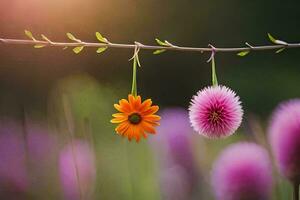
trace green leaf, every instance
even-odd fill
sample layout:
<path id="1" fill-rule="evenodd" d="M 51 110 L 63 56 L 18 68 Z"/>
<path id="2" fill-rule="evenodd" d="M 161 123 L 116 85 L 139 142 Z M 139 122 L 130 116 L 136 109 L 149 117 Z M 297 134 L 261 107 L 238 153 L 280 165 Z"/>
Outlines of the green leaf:
<path id="1" fill-rule="evenodd" d="M 269 36 L 270 41 L 276 44 L 283 45 L 288 45 L 288 43 L 284 41 L 275 39 L 269 32 L 268 34 L 268 38 Z"/>
<path id="2" fill-rule="evenodd" d="M 99 48 L 98 48 L 96 52 L 99 53 L 101 53 L 105 51 L 108 47 L 101 47 Z"/>
<path id="3" fill-rule="evenodd" d="M 33 48 L 42 48 L 46 46 L 46 45 L 41 44 L 37 44 L 33 46 L 35 47 Z"/>
<path id="4" fill-rule="evenodd" d="M 239 52 L 237 55 L 242 57 L 245 56 L 251 52 L 249 51 L 241 51 L 243 52 Z"/>
<path id="5" fill-rule="evenodd" d="M 33 37 L 33 36 L 31 32 L 27 30 L 25 30 L 25 35 L 31 39 L 35 41 L 37 40 Z"/>
<path id="6" fill-rule="evenodd" d="M 284 45 L 288 45 L 288 43 L 284 41 L 280 40 L 276 40 L 276 44 Z"/>
<path id="7" fill-rule="evenodd" d="M 282 49 L 278 49 L 275 53 L 279 53 L 285 50 L 285 48 L 280 48 Z"/>
<path id="8" fill-rule="evenodd" d="M 276 39 L 269 33 L 268 32 L 268 37 L 270 41 L 276 44 Z"/>
<path id="9" fill-rule="evenodd" d="M 46 41 L 50 43 L 53 43 L 49 40 L 51 39 L 48 39 L 45 35 L 41 34 L 41 37 Z"/>
<path id="10" fill-rule="evenodd" d="M 76 38 L 75 37 L 75 36 L 70 33 L 68 33 L 66 34 L 69 39 L 73 41 L 80 42 L 82 41 Z"/>
<path id="11" fill-rule="evenodd" d="M 70 33 L 68 33 L 66 34 L 69 39 L 75 41 L 76 41 L 76 38 Z"/>
<path id="12" fill-rule="evenodd" d="M 108 40 L 102 36 L 99 32 L 96 32 L 96 37 L 99 41 L 104 43 L 108 43 Z"/>
<path id="13" fill-rule="evenodd" d="M 163 42 L 157 38 L 155 39 L 158 44 L 162 46 L 169 46 L 167 43 Z"/>
<path id="14" fill-rule="evenodd" d="M 174 46 L 174 45 L 169 42 L 168 42 L 166 39 L 164 43 L 166 44 L 166 45 L 171 47 Z"/>
<path id="15" fill-rule="evenodd" d="M 157 55 L 162 53 L 166 51 L 166 49 L 158 49 L 160 50 L 156 50 L 152 53 L 156 55 Z"/>
<path id="16" fill-rule="evenodd" d="M 79 46 L 74 48 L 73 47 L 73 52 L 77 54 L 78 54 L 83 50 L 84 46 Z"/>

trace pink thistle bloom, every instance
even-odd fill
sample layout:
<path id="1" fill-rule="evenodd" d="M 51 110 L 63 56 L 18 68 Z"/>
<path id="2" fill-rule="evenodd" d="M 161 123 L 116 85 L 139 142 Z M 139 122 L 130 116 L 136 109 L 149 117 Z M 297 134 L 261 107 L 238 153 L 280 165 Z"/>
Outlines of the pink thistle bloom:
<path id="1" fill-rule="evenodd" d="M 242 121 L 243 112 L 242 108 L 241 103 L 238 96 L 236 96 L 235 92 L 228 88 L 224 86 L 211 86 L 203 89 L 198 92 L 193 98 L 190 105 L 189 110 L 189 115 L 191 124 L 195 131 L 199 132 L 198 133 L 210 138 L 217 138 L 226 137 L 233 134 L 237 129 L 240 125 Z"/>
<path id="2" fill-rule="evenodd" d="M 263 148 L 255 143 L 241 142 L 230 146 L 225 149 L 214 164 L 211 178 L 213 190 L 217 199 L 220 200 L 259 200 L 265 200 L 270 199 L 272 183 L 272 167 L 267 151 Z"/>
<path id="3" fill-rule="evenodd" d="M 281 103 L 274 112 L 271 119 L 270 125 L 268 131 L 270 144 L 278 166 L 281 173 L 292 181 L 295 181 L 299 183 L 300 179 L 300 98 Z"/>

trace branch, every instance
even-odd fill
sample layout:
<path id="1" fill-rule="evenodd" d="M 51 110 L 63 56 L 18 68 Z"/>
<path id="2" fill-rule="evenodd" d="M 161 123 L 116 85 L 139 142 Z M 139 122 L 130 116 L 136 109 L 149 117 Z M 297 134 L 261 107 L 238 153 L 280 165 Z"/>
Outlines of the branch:
<path id="1" fill-rule="evenodd" d="M 102 48 L 104 52 L 105 48 L 115 48 L 134 49 L 138 45 L 140 49 L 151 50 L 156 50 L 157 54 L 163 52 L 167 50 L 178 51 L 201 52 L 210 52 L 214 50 L 215 52 L 241 52 L 237 55 L 243 56 L 247 54 L 251 51 L 278 50 L 276 52 L 278 53 L 285 49 L 292 48 L 300 48 L 300 43 L 287 43 L 280 40 L 276 40 L 268 33 L 269 38 L 274 45 L 253 46 L 246 42 L 246 47 L 240 47 L 224 48 L 214 47 L 214 49 L 210 47 L 194 47 L 176 46 L 172 44 L 167 41 L 163 42 L 157 39 L 156 40 L 159 46 L 155 45 L 146 45 L 136 42 L 133 44 L 127 44 L 113 43 L 102 37 L 100 33 L 96 33 L 97 38 L 102 42 L 100 43 L 88 42 L 84 42 L 80 40 L 75 38 L 72 34 L 68 33 L 68 38 L 74 41 L 72 42 L 55 42 L 51 41 L 43 35 L 42 36 L 44 40 L 38 40 L 34 39 L 29 31 L 31 40 L 14 39 L 10 39 L 0 38 L 0 43 L 7 44 L 12 44 L 35 45 L 36 48 L 41 48 L 46 46 L 63 47 L 80 47 L 79 52 L 74 53 L 78 53 L 85 47 L 89 47 Z M 102 52 L 101 49 L 98 53 Z"/>

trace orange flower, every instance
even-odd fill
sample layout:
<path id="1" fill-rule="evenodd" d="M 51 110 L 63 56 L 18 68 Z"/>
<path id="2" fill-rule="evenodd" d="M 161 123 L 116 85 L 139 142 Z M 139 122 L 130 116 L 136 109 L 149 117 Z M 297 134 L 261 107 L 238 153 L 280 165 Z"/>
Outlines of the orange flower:
<path id="1" fill-rule="evenodd" d="M 155 134 L 156 132 L 154 127 L 159 125 L 158 121 L 161 120 L 159 116 L 154 114 L 159 110 L 159 106 L 151 106 L 152 102 L 150 98 L 141 103 L 141 96 L 134 96 L 130 94 L 128 96 L 128 100 L 124 99 L 120 99 L 119 104 L 114 104 L 114 106 L 120 113 L 113 114 L 114 119 L 110 122 L 120 124 L 116 127 L 115 131 L 120 135 L 127 137 L 129 141 L 134 137 L 138 143 L 142 135 L 144 138 L 148 137 L 146 133 Z"/>

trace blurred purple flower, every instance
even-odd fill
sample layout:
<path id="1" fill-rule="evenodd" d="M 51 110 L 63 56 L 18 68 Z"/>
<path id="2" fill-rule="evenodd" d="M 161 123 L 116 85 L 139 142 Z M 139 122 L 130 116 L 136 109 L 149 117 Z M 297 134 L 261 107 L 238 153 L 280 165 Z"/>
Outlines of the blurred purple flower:
<path id="1" fill-rule="evenodd" d="M 57 166 L 58 146 L 56 138 L 52 131 L 51 131 L 45 126 L 39 123 L 28 120 L 23 130 L 26 132 L 26 137 L 27 153 L 28 163 L 30 167 L 30 180 L 32 191 L 37 198 L 43 199 L 48 194 L 45 194 L 45 187 L 48 193 L 55 193 L 58 189 L 52 186 L 57 186 L 58 178 L 57 170 Z"/>
<path id="2" fill-rule="evenodd" d="M 240 125 L 242 121 L 243 112 L 239 98 L 234 91 L 224 86 L 210 86 L 212 87 L 207 87 L 201 90 L 193 97 L 189 110 L 190 110 L 189 115 L 192 126 L 198 133 L 205 136 L 209 138 L 215 138 L 226 137 L 233 134 L 237 129 Z"/>
<path id="3" fill-rule="evenodd" d="M 171 168 L 162 169 L 160 180 L 162 186 L 161 191 L 162 189 L 162 199 L 167 200 L 179 200 L 190 199 L 190 189 L 188 186 L 190 183 L 187 182 L 188 180 L 187 174 L 185 169 L 180 166 L 176 165 L 178 166 L 169 167 Z"/>
<path id="4" fill-rule="evenodd" d="M 273 153 L 278 164 L 281 173 L 294 182 L 300 182 L 300 98 L 281 103 L 274 112 L 272 116 L 271 121 L 268 132 L 269 134 L 269 138 Z"/>
<path id="5" fill-rule="evenodd" d="M 13 194 L 14 193 L 23 193 L 28 189 L 29 183 L 26 164 L 26 150 L 24 141 L 22 135 L 22 129 L 13 122 L 9 121 L 1 121 L 0 124 L 0 192 L 0 196 L 10 195 L 9 193 Z"/>
<path id="6" fill-rule="evenodd" d="M 42 128 L 44 127 L 33 122 L 27 123 L 22 127 L 19 123 L 12 120 L 0 120 L 0 199 L 25 199 L 29 192 L 30 193 L 35 195 L 49 185 L 47 184 L 55 179 L 53 179 L 56 155 L 56 141 L 50 133 L 48 129 Z"/>
<path id="7" fill-rule="evenodd" d="M 254 143 L 248 143 L 244 142 L 231 145 L 224 150 L 214 164 L 212 171 L 212 175 L 211 179 L 212 183 L 213 191 L 215 193 L 216 199 L 221 200 L 266 200 L 270 198 L 272 183 L 272 170 L 271 163 L 267 151 L 260 146 Z"/>
<path id="8" fill-rule="evenodd" d="M 64 147 L 59 156 L 59 165 L 60 177 L 62 188 L 64 193 L 65 199 L 71 200 L 84 199 L 90 199 L 91 194 L 95 181 L 96 171 L 95 160 L 95 156 L 90 146 L 86 141 L 75 140 L 71 143 Z"/>
<path id="9" fill-rule="evenodd" d="M 171 198 L 163 198 L 166 199 L 174 199 L 170 197 L 175 195 L 181 191 L 189 191 L 185 193 L 186 195 L 191 194 L 195 186 L 197 186 L 198 178 L 199 178 L 198 173 L 193 155 L 191 144 L 191 139 L 193 131 L 189 123 L 188 112 L 181 108 L 170 108 L 164 110 L 161 114 L 162 119 L 161 122 L 161 126 L 158 127 L 157 132 L 157 136 L 152 138 L 152 142 L 154 150 L 159 157 L 161 165 L 161 179 L 163 194 L 164 197 L 168 196 Z M 176 197 L 183 196 L 184 192 L 178 196 Z M 174 178 L 175 182 L 172 181 Z M 189 198 L 188 196 L 184 198 Z M 175 176 L 172 178 L 170 177 Z"/>
<path id="10" fill-rule="evenodd" d="M 45 129 L 42 125 L 31 122 L 27 124 L 25 128 L 26 128 L 27 146 L 30 160 L 41 167 L 43 167 L 41 165 L 53 163 L 57 152 L 56 151 L 57 147 L 58 147 L 56 139 L 46 127 Z"/>
<path id="11" fill-rule="evenodd" d="M 183 166 L 188 169 L 194 168 L 194 163 L 190 140 L 192 135 L 193 131 L 189 124 L 188 113 L 184 109 L 178 108 L 170 108 L 164 110 L 161 114 L 162 118 L 161 122 L 161 126 L 159 126 L 157 130 L 158 134 L 158 138 L 157 139 L 164 143 L 168 145 L 168 149 L 169 153 L 173 160 L 168 163 L 172 165 L 175 164 L 179 164 Z"/>

